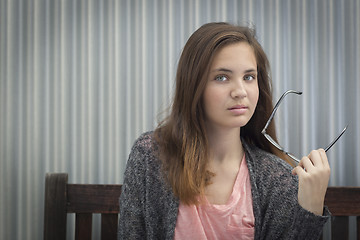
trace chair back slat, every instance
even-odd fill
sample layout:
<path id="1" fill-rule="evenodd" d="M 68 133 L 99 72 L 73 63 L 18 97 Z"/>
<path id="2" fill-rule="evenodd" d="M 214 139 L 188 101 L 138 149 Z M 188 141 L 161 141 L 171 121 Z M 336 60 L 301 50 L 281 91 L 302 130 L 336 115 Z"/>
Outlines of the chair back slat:
<path id="1" fill-rule="evenodd" d="M 341 239 L 349 239 L 349 217 L 347 216 L 332 216 L 331 219 L 331 238 L 332 240 Z"/>
<path id="2" fill-rule="evenodd" d="M 357 240 L 360 240 L 360 217 L 359 215 L 356 219 L 357 223 L 356 225 L 357 229 Z"/>
<path id="3" fill-rule="evenodd" d="M 75 239 L 78 240 L 91 240 L 92 238 L 92 214 L 90 213 L 76 213 L 75 222 Z"/>
<path id="4" fill-rule="evenodd" d="M 101 239 L 103 240 L 112 239 L 116 239 L 117 237 L 117 232 L 118 218 L 118 214 L 116 213 L 110 214 L 106 213 L 102 213 L 104 214 L 101 214 Z"/>

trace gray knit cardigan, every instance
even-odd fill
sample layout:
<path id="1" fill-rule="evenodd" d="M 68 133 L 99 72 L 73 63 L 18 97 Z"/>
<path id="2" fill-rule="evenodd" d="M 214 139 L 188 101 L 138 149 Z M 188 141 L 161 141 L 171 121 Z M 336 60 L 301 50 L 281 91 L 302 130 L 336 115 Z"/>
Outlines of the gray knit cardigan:
<path id="1" fill-rule="evenodd" d="M 290 173 L 292 168 L 281 159 L 258 148 L 242 141 L 250 176 L 255 222 L 255 239 L 319 239 L 322 229 L 330 214 L 325 207 L 323 216 L 318 216 L 302 208 L 298 203 L 297 199 L 298 179 Z M 151 131 L 139 137 L 132 148 L 127 164 L 124 181 L 120 198 L 120 217 L 118 229 L 118 239 L 173 239 L 176 224 L 179 202 L 166 182 L 161 171 L 161 163 L 154 151 L 158 148 Z"/>

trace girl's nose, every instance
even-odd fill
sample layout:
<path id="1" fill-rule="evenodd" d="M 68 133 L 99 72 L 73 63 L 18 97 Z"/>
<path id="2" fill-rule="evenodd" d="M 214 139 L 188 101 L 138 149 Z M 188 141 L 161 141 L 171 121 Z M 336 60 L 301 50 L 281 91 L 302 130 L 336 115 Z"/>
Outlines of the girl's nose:
<path id="1" fill-rule="evenodd" d="M 246 93 L 247 95 L 245 88 L 244 83 L 242 79 L 235 81 L 232 87 L 231 96 L 233 98 L 242 98 L 246 97 Z"/>

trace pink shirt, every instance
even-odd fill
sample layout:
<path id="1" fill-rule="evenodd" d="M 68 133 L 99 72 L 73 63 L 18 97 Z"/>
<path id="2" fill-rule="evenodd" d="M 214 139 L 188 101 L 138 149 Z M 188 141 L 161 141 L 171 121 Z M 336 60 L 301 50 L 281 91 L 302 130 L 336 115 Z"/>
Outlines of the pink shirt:
<path id="1" fill-rule="evenodd" d="M 214 205 L 207 202 L 205 204 L 197 206 L 194 205 L 190 206 L 185 205 L 180 202 L 174 237 L 175 240 L 184 239 L 207 239 L 211 240 L 224 239 L 254 239 L 254 221 L 251 188 L 248 169 L 244 156 L 234 184 L 232 193 L 226 205 Z"/>

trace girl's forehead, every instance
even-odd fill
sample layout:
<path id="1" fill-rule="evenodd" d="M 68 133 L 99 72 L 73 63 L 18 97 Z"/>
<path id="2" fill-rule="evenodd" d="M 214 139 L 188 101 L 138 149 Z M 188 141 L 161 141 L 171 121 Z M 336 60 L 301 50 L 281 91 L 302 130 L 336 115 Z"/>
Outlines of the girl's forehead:
<path id="1" fill-rule="evenodd" d="M 244 65 L 244 67 L 252 68 L 256 68 L 257 64 L 256 57 L 253 49 L 248 43 L 242 42 L 230 44 L 219 49 L 214 55 L 210 64 L 210 72 L 219 68 L 230 67 L 238 68 L 240 65 Z"/>

